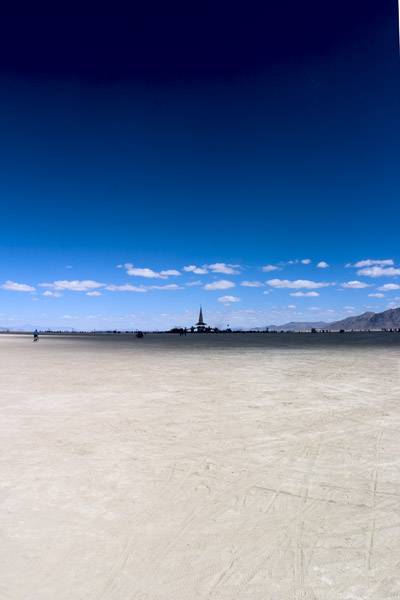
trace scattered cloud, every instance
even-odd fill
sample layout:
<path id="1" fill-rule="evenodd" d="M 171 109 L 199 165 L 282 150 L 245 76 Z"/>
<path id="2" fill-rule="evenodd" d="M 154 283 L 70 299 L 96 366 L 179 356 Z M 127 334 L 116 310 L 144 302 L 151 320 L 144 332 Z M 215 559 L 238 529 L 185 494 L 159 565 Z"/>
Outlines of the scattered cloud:
<path id="1" fill-rule="evenodd" d="M 208 265 L 208 267 L 211 272 L 225 274 L 239 274 L 239 271 L 237 269 L 237 265 L 228 264 L 224 263 L 216 263 Z"/>
<path id="2" fill-rule="evenodd" d="M 218 298 L 218 302 L 225 303 L 223 304 L 235 303 L 240 301 L 240 298 L 235 296 L 230 295 L 226 295 Z"/>
<path id="3" fill-rule="evenodd" d="M 48 297 L 57 297 L 57 298 L 62 296 L 63 295 L 59 292 L 49 290 L 45 290 L 42 295 Z"/>
<path id="4" fill-rule="evenodd" d="M 395 309 L 393 308 L 398 308 L 399 305 L 398 302 L 392 301 L 390 302 L 389 302 L 387 306 L 389 307 L 387 308 Z"/>
<path id="5" fill-rule="evenodd" d="M 160 273 L 161 275 L 166 277 L 173 276 L 179 276 L 181 275 L 180 271 L 179 271 L 175 269 L 168 269 L 166 270 L 162 270 Z"/>
<path id="6" fill-rule="evenodd" d="M 291 296 L 296 297 L 318 297 L 320 294 L 318 292 L 312 291 L 309 292 L 297 291 L 298 292 L 290 293 Z"/>
<path id="7" fill-rule="evenodd" d="M 274 271 L 279 270 L 279 267 L 275 265 L 269 264 L 266 265 L 262 267 L 262 269 L 263 272 L 270 272 Z"/>
<path id="8" fill-rule="evenodd" d="M 133 265 L 127 264 L 126 265 L 126 272 L 129 276 L 133 276 L 147 278 L 165 278 L 167 277 L 162 275 L 162 274 L 155 271 L 149 268 L 144 268 L 134 267 Z"/>
<path id="9" fill-rule="evenodd" d="M 196 280 L 188 282 L 185 285 L 188 287 L 193 287 L 203 285 L 203 282 L 200 280 Z"/>
<path id="10" fill-rule="evenodd" d="M 290 304 L 288 306 L 289 309 L 295 309 L 296 307 L 296 305 Z"/>
<path id="11" fill-rule="evenodd" d="M 329 268 L 330 265 L 326 262 L 324 261 L 320 261 L 317 263 L 317 267 L 323 269 Z"/>
<path id="12" fill-rule="evenodd" d="M 311 259 L 305 258 L 307 259 L 302 259 L 301 262 L 302 264 L 307 265 L 311 263 Z"/>
<path id="13" fill-rule="evenodd" d="M 40 283 L 39 286 L 55 290 L 60 290 L 77 291 L 79 292 L 84 291 L 84 292 L 93 290 L 94 289 L 104 287 L 105 284 L 98 282 L 94 280 L 57 280 L 51 283 Z"/>
<path id="14" fill-rule="evenodd" d="M 99 291 L 95 291 L 97 290 L 93 291 L 86 292 L 86 295 L 92 297 L 97 297 L 102 295 L 103 294 Z"/>
<path id="15" fill-rule="evenodd" d="M 123 266 L 129 276 L 134 276 L 136 277 L 166 279 L 171 276 L 178 276 L 181 274 L 179 270 L 173 269 L 169 269 L 158 272 L 150 268 L 144 267 L 136 267 L 131 263 L 125 263 Z M 120 265 L 117 266 L 120 267 Z"/>
<path id="16" fill-rule="evenodd" d="M 243 281 L 239 284 L 244 287 L 255 288 L 259 288 L 264 286 L 264 284 L 262 282 L 258 281 Z"/>
<path id="17" fill-rule="evenodd" d="M 143 293 L 152 290 L 170 291 L 173 290 L 183 289 L 182 287 L 176 284 L 154 285 L 145 286 L 143 285 L 137 286 L 129 284 L 122 284 L 120 285 L 110 284 L 105 287 L 106 290 L 114 292 L 134 292 Z"/>
<path id="18" fill-rule="evenodd" d="M 210 291 L 227 289 L 235 287 L 234 283 L 230 281 L 222 279 L 211 283 L 206 284 L 203 289 Z"/>
<path id="19" fill-rule="evenodd" d="M 372 293 L 368 294 L 368 297 L 377 298 L 383 298 L 384 296 L 384 294 L 382 293 Z"/>
<path id="20" fill-rule="evenodd" d="M 0 286 L 3 289 L 8 291 L 25 292 L 34 292 L 36 288 L 32 286 L 27 284 L 22 283 L 18 283 L 11 280 L 7 280 L 5 283 Z"/>
<path id="21" fill-rule="evenodd" d="M 312 280 L 291 280 L 275 279 L 271 279 L 266 282 L 269 286 L 276 288 L 303 289 L 314 289 L 326 287 L 334 284 L 333 283 L 310 281 Z"/>
<path id="22" fill-rule="evenodd" d="M 364 268 L 366 267 L 379 266 L 383 267 L 388 266 L 393 266 L 395 262 L 391 259 L 366 259 L 357 262 L 353 264 L 350 263 L 345 266 L 347 267 Z"/>
<path id="23" fill-rule="evenodd" d="M 144 286 L 134 286 L 129 284 L 125 284 L 119 285 L 110 284 L 105 287 L 106 290 L 114 292 L 146 292 L 147 288 Z"/>
<path id="24" fill-rule="evenodd" d="M 183 267 L 183 269 L 186 272 L 195 273 L 193 274 L 202 275 L 206 274 L 209 272 L 207 268 L 205 267 L 201 267 L 194 265 L 190 265 Z"/>
<path id="25" fill-rule="evenodd" d="M 373 266 L 358 270 L 357 273 L 359 275 L 371 277 L 375 278 L 376 277 L 387 277 L 396 276 L 400 275 L 400 268 L 390 267 Z"/>
<path id="26" fill-rule="evenodd" d="M 378 288 L 380 291 L 389 291 L 398 290 L 400 289 L 400 285 L 393 283 L 389 283 L 383 285 Z"/>
<path id="27" fill-rule="evenodd" d="M 358 280 L 354 280 L 352 281 L 346 282 L 342 284 L 343 289 L 344 288 L 351 289 L 361 289 L 365 288 L 370 287 L 370 285 L 363 282 L 357 281 Z"/>
<path id="28" fill-rule="evenodd" d="M 157 290 L 166 291 L 182 289 L 182 287 L 176 284 L 168 284 L 164 285 L 155 285 L 149 286 L 149 289 L 153 289 Z"/>

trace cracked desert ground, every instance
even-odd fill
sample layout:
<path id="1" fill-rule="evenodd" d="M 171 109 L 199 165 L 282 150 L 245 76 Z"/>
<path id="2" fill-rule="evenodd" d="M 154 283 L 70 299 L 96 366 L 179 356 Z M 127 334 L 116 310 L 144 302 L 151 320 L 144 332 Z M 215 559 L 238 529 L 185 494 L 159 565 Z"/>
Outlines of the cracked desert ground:
<path id="1" fill-rule="evenodd" d="M 400 334 L 319 334 L 198 335 L 183 337 L 150 334 L 141 340 L 128 336 L 43 336 L 37 345 L 26 335 L 0 335 L 0 421 L 1 433 L 0 598 L 6 600 L 380 600 L 400 598 Z"/>

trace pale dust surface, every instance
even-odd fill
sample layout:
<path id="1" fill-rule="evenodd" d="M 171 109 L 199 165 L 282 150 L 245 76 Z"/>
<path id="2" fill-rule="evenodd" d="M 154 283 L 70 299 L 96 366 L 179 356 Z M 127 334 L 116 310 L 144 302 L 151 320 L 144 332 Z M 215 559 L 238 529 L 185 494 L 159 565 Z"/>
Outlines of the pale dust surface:
<path id="1" fill-rule="evenodd" d="M 0 335 L 0 425 L 1 429 L 0 600 L 387 600 L 400 597 L 400 334 L 234 335 L 177 337 L 150 335 L 141 340 L 129 336 L 113 337 L 44 336 L 34 345 L 28 335 Z"/>

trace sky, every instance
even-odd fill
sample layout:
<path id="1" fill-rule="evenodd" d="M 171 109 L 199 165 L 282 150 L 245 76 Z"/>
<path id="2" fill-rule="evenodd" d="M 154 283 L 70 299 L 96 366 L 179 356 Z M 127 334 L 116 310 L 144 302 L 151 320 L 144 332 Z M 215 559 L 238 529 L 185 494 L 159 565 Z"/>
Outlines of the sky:
<path id="1" fill-rule="evenodd" d="M 331 321 L 370 310 L 379 311 L 400 305 L 398 159 L 400 82 L 397 1 L 338 1 L 328 8 L 321 2 L 264 3 L 245 12 L 222 3 L 216 8 L 146 11 L 119 16 L 45 13 L 4 14 L 0 26 L 0 327 L 23 326 L 86 329 L 165 329 L 177 325 L 192 325 L 202 304 L 206 322 L 215 326 L 250 327 L 297 321 Z"/>

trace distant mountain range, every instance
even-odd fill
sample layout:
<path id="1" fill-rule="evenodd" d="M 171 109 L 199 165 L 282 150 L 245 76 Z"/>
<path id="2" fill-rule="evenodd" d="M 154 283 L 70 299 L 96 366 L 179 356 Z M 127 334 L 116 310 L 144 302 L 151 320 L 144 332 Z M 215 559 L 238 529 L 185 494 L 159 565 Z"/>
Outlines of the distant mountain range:
<path id="1" fill-rule="evenodd" d="M 396 329 L 400 328 L 400 308 L 390 309 L 380 313 L 366 312 L 360 315 L 350 317 L 337 321 L 329 323 L 320 321 L 316 322 L 291 322 L 278 326 L 272 325 L 267 328 L 271 331 L 306 331 L 314 328 L 318 330 L 321 329 L 332 331 L 347 330 L 369 330 Z"/>
<path id="2" fill-rule="evenodd" d="M 347 330 L 352 329 L 366 330 L 371 329 L 395 329 L 400 328 L 400 308 L 393 309 L 390 309 L 380 313 L 366 312 L 358 316 L 350 317 L 330 324 L 328 329 L 343 329 Z"/>
<path id="3" fill-rule="evenodd" d="M 269 331 L 308 331 L 312 328 L 319 329 L 327 329 L 330 324 L 322 321 L 316 322 L 291 322 L 281 325 L 272 325 L 268 326 Z M 261 331 L 265 331 L 265 328 L 256 328 Z"/>

